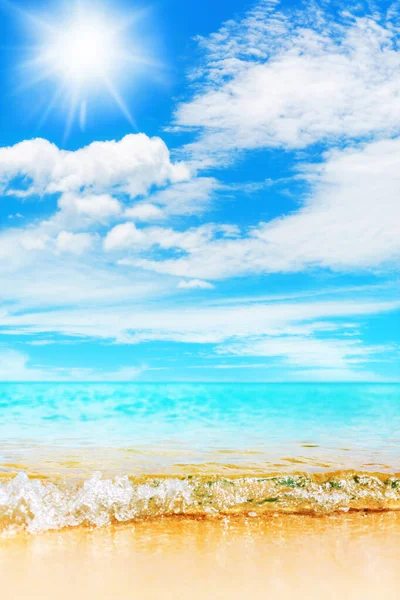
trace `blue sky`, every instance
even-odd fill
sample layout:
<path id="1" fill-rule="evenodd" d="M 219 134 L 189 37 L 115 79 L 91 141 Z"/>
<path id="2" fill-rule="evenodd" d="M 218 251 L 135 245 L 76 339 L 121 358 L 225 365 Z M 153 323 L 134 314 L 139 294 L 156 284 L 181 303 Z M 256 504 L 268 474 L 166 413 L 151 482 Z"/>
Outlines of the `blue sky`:
<path id="1" fill-rule="evenodd" d="M 292 2 L 236 0 L 198 3 L 173 0 L 154 2 L 68 2 L 0 1 L 0 195 L 0 380 L 285 381 L 391 381 L 399 379 L 400 320 L 399 279 L 400 237 L 400 5 L 396 2 Z"/>

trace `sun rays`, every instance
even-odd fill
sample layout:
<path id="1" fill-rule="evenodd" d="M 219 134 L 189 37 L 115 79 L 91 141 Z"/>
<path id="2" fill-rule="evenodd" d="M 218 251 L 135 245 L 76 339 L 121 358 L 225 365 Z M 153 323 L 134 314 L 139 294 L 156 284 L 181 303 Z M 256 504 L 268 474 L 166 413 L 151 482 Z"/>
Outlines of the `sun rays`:
<path id="1" fill-rule="evenodd" d="M 23 12 L 23 19 L 28 23 L 34 41 L 33 45 L 27 45 L 27 56 L 20 66 L 25 89 L 42 85 L 47 97 L 46 104 L 38 121 L 42 125 L 51 114 L 62 106 L 65 120 L 65 137 L 69 136 L 72 126 L 76 123 L 84 130 L 90 112 L 106 98 L 120 111 L 133 127 L 134 119 L 125 97 L 129 82 L 129 94 L 137 83 L 140 75 L 149 78 L 156 72 L 163 68 L 162 64 L 154 58 L 147 44 L 143 43 L 143 12 L 137 11 L 127 15 L 116 14 L 116 10 L 108 11 L 102 6 L 79 2 L 68 6 L 68 10 L 52 20 Z"/>

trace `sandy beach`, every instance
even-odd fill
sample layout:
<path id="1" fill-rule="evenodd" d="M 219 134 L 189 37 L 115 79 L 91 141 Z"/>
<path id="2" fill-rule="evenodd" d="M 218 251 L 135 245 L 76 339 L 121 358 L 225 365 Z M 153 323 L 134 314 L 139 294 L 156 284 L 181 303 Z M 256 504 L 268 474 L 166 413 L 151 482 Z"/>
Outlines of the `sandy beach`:
<path id="1" fill-rule="evenodd" d="M 276 599 L 294 598 L 310 600 L 324 598 L 379 599 L 394 600 L 398 598 L 400 575 L 398 567 L 400 556 L 400 513 L 394 511 L 378 513 L 359 512 L 321 517 L 286 515 L 255 518 L 248 516 L 198 520 L 185 518 L 163 518 L 98 529 L 78 528 L 36 535 L 21 534 L 0 540 L 0 574 L 3 598 L 9 600 L 36 599 L 81 600 L 89 598 L 127 600 L 133 598 L 147 599 L 170 598 L 202 598 L 241 599 L 245 597 Z"/>

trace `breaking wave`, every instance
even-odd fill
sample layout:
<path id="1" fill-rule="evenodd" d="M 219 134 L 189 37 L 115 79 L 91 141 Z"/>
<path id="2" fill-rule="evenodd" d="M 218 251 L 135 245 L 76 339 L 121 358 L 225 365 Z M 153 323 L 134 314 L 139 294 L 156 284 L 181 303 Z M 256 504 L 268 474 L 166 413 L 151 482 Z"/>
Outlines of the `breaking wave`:
<path id="1" fill-rule="evenodd" d="M 339 511 L 360 510 L 400 510 L 400 476 L 351 472 L 309 475 L 222 478 L 218 476 L 157 477 L 153 476 L 142 478 L 123 476 L 108 479 L 97 473 L 82 483 L 49 481 L 45 479 L 31 478 L 21 472 L 12 479 L 0 483 L 0 533 L 9 535 L 21 531 L 36 533 L 68 527 L 86 526 L 101 527 L 116 523 L 125 523 L 141 519 L 180 515 L 203 518 L 221 515 L 247 515 L 255 517 L 271 513 L 290 513 L 324 515 Z"/>

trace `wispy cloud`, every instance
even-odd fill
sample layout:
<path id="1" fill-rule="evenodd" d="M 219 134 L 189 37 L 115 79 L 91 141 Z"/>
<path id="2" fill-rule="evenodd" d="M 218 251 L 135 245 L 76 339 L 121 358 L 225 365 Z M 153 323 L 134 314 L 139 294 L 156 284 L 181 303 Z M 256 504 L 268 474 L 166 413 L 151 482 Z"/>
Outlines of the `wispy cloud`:
<path id="1" fill-rule="evenodd" d="M 341 374 L 347 380 L 373 380 L 374 364 L 387 360 L 395 364 L 399 355 L 399 347 L 394 343 L 365 343 L 362 334 L 366 318 L 370 322 L 373 317 L 400 310 L 399 301 L 315 301 L 279 302 L 217 306 L 181 304 L 179 308 L 144 308 L 138 304 L 133 310 L 132 305 L 85 309 L 54 310 L 19 314 L 3 314 L 0 333 L 9 338 L 14 336 L 27 341 L 41 339 L 55 343 L 59 340 L 85 340 L 134 345 L 159 342 L 178 343 L 192 346 L 190 355 L 208 357 L 209 370 L 223 368 L 228 358 L 233 370 L 237 359 L 252 358 L 264 360 L 263 370 L 275 366 L 276 372 L 285 373 L 289 379 L 313 379 L 307 375 L 318 370 L 325 373 L 327 379 L 338 380 Z M 5 352 L 0 375 L 8 379 L 30 379 L 44 378 L 43 370 L 32 366 L 26 354 Z M 45 378 L 64 379 L 129 379 L 134 372 L 124 370 L 110 373 L 87 370 L 71 370 L 50 371 Z M 192 368 L 187 361 L 181 368 L 182 373 Z"/>
<path id="2" fill-rule="evenodd" d="M 35 364 L 26 353 L 8 349 L 4 349 L 0 351 L 0 381 L 87 381 L 134 381 L 140 376 L 144 369 L 143 367 L 124 367 L 111 371 L 98 369 L 82 368 L 50 368 Z"/>
<path id="3" fill-rule="evenodd" d="M 125 343 L 136 343 L 153 340 L 163 340 L 192 343 L 209 343 L 216 344 L 228 341 L 235 337 L 246 338 L 261 335 L 275 336 L 290 335 L 311 335 L 320 330 L 343 330 L 346 320 L 376 315 L 398 310 L 400 306 L 398 301 L 366 300 L 334 300 L 299 302 L 282 302 L 210 306 L 188 301 L 180 307 L 167 305 L 145 308 L 141 305 L 121 304 L 117 305 L 113 295 L 113 304 L 109 307 L 77 308 L 36 312 L 31 310 L 21 314 L 10 311 L 2 316 L 3 328 L 11 328 L 14 333 L 55 333 L 72 336 L 91 337 L 101 339 L 118 340 Z M 331 322 L 336 319 L 340 320 L 336 325 Z"/>
<path id="4" fill-rule="evenodd" d="M 214 285 L 209 282 L 202 280 L 196 279 L 192 279 L 190 280 L 183 280 L 179 282 L 178 287 L 178 288 L 183 289 L 213 289 Z"/>
<path id="5" fill-rule="evenodd" d="M 216 238 L 211 229 L 209 238 L 193 247 L 184 247 L 176 237 L 176 245 L 186 252 L 183 256 L 161 258 L 156 261 L 149 259 L 138 260 L 136 264 L 161 273 L 210 279 L 220 279 L 242 274 L 288 272 L 296 272 L 318 268 L 325 268 L 340 272 L 360 270 L 392 269 L 400 260 L 400 241 L 397 224 L 400 218 L 400 206 L 398 201 L 400 186 L 400 177 L 397 165 L 400 160 L 400 137 L 390 140 L 382 140 L 343 150 L 333 150 L 326 154 L 322 162 L 303 164 L 299 167 L 300 174 L 310 185 L 310 190 L 304 201 L 303 207 L 293 213 L 253 227 L 232 239 Z M 195 236 L 197 232 L 192 230 L 190 235 Z M 198 232 L 205 230 L 203 225 Z M 184 239 L 185 233 L 179 236 Z"/>
<path id="6" fill-rule="evenodd" d="M 352 5 L 355 14 L 310 2 L 298 4 L 282 12 L 268 2 L 261 1 L 244 18 L 227 22 L 216 34 L 198 40 L 205 59 L 192 75 L 196 83 L 194 97 L 179 105 L 175 114 L 175 127 L 199 131 L 198 140 L 187 147 L 195 162 L 209 164 L 231 161 L 237 151 L 270 147 L 302 148 L 321 141 L 362 138 L 373 135 L 390 135 L 400 131 L 398 95 L 400 90 L 400 53 L 398 49 L 394 13 L 360 12 L 360 7 Z"/>

